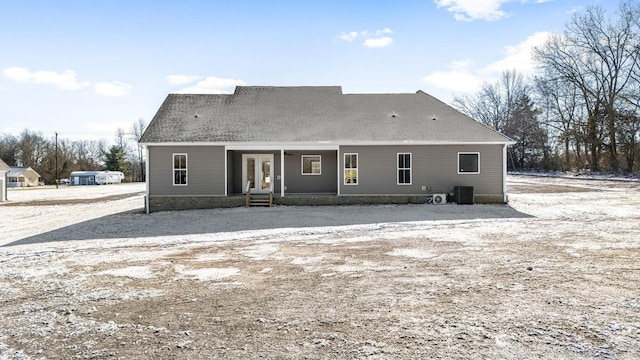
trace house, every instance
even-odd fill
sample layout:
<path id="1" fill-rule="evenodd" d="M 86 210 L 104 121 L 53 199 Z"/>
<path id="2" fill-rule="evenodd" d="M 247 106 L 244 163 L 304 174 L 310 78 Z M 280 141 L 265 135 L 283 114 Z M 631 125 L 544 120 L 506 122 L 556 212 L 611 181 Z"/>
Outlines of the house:
<path id="1" fill-rule="evenodd" d="M 7 174 L 8 188 L 22 187 L 34 187 L 39 185 L 40 175 L 34 170 L 30 167 L 14 167 L 16 166 L 10 168 L 10 170 Z"/>
<path id="2" fill-rule="evenodd" d="M 3 202 L 7 200 L 7 182 L 8 184 L 7 173 L 10 171 L 11 167 L 7 165 L 4 161 L 0 159 L 0 202 Z"/>
<path id="3" fill-rule="evenodd" d="M 124 178 L 124 173 L 117 171 L 75 171 L 70 174 L 69 185 L 101 185 L 121 183 Z"/>
<path id="4" fill-rule="evenodd" d="M 233 94 L 169 94 L 141 137 L 140 142 L 145 148 L 147 159 L 146 212 L 164 210 L 240 206 L 244 203 L 241 194 L 272 193 L 276 204 L 325 204 L 426 202 L 434 194 L 451 193 L 457 185 L 472 189 L 474 202 L 506 203 L 506 149 L 513 141 L 463 114 L 424 92 L 397 94 L 344 94 L 341 87 L 271 87 L 237 86 Z"/>

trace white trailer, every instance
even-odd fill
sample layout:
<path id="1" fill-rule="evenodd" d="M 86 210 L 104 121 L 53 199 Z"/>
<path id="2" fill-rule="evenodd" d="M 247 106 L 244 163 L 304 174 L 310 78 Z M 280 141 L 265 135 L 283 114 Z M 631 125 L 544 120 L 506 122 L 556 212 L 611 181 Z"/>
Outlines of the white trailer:
<path id="1" fill-rule="evenodd" d="M 70 185 L 99 185 L 114 184 L 121 183 L 124 178 L 124 173 L 117 171 L 78 171 L 70 173 Z"/>

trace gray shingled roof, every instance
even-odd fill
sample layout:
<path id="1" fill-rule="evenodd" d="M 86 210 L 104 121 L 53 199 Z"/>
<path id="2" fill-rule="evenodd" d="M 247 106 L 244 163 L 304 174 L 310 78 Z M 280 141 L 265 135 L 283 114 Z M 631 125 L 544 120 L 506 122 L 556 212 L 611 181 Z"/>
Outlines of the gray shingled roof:
<path id="1" fill-rule="evenodd" d="M 238 86 L 233 94 L 169 94 L 152 120 L 141 138 L 141 143 L 220 142 L 226 143 L 243 142 L 315 142 L 322 141 L 343 142 L 357 141 L 370 142 L 399 142 L 406 141 L 429 142 L 492 142 L 509 143 L 510 139 L 477 122 L 435 98 L 423 92 L 400 94 L 343 94 L 340 87 L 244 87 Z"/>
<path id="2" fill-rule="evenodd" d="M 18 177 L 26 172 L 31 167 L 23 167 L 13 166 L 15 167 L 10 167 L 10 171 L 7 173 L 7 177 Z M 35 170 L 31 169 L 36 175 L 40 176 Z"/>

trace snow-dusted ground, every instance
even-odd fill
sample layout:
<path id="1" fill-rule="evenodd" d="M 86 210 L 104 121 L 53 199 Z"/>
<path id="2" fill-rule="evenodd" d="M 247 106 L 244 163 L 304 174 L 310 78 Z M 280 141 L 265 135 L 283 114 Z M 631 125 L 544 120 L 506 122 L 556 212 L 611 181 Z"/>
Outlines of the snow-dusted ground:
<path id="1" fill-rule="evenodd" d="M 0 359 L 122 357 L 223 358 L 354 358 L 441 357 L 540 358 L 637 357 L 640 353 L 640 190 L 639 182 L 509 176 L 510 205 L 433 205 L 248 208 L 200 210 L 143 214 L 143 184 L 9 190 L 9 202 L 0 206 Z"/>

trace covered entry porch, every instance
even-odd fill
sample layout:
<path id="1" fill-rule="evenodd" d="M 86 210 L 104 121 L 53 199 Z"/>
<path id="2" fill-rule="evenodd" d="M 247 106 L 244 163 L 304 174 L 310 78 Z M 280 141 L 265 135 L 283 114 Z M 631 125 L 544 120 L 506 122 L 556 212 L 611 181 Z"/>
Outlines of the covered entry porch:
<path id="1" fill-rule="evenodd" d="M 283 198 L 293 195 L 312 195 L 335 196 L 339 194 L 338 147 L 310 147 L 292 146 L 288 147 L 250 146 L 234 146 L 225 148 L 226 156 L 226 196 L 236 196 L 245 194 L 248 190 L 253 194 L 267 194 L 272 193 L 275 198 Z"/>

